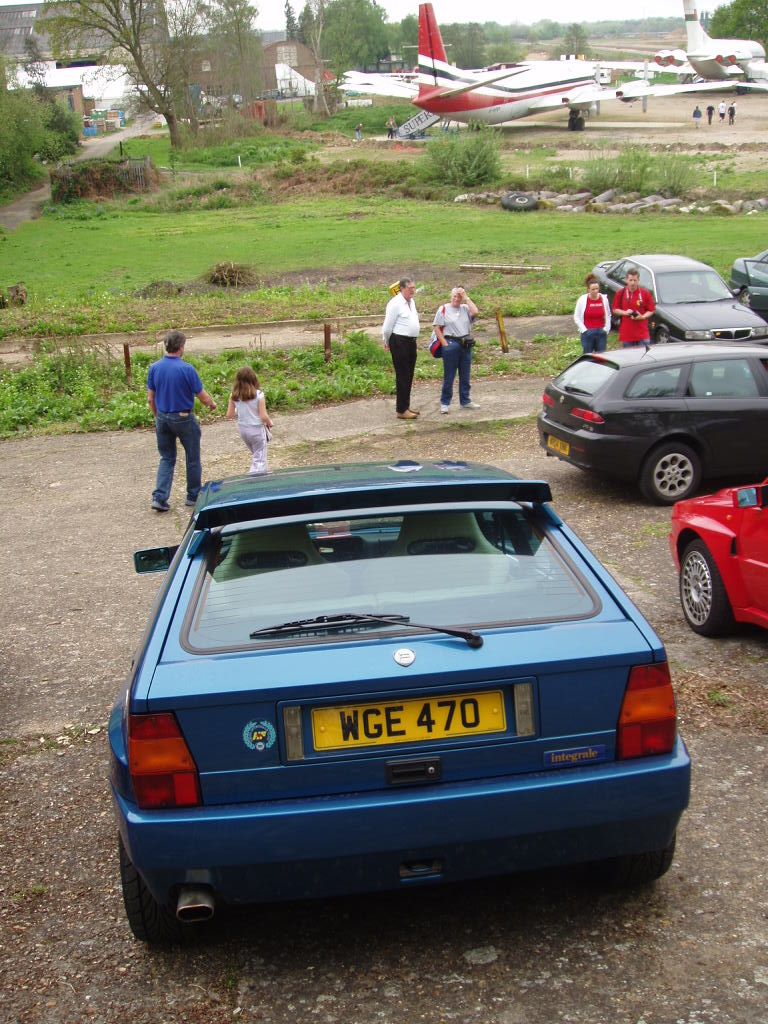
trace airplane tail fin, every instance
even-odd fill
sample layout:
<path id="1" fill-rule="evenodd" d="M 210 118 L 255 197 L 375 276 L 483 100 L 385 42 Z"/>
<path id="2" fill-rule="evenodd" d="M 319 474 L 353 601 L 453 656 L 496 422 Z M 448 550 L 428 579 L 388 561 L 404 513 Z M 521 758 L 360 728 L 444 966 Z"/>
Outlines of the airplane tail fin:
<path id="1" fill-rule="evenodd" d="M 430 75 L 434 80 L 434 86 L 426 86 L 427 91 L 437 85 L 437 77 L 438 69 L 435 62 L 447 63 L 446 53 L 433 8 L 431 3 L 422 3 L 419 7 L 419 37 L 418 56 L 419 72 L 423 75 Z M 426 87 L 420 84 L 420 92 Z"/>
<path id="2" fill-rule="evenodd" d="M 710 39 L 700 22 L 698 13 L 695 4 L 696 0 L 683 0 L 687 41 L 687 51 L 694 53 L 702 51 L 710 41 Z"/>

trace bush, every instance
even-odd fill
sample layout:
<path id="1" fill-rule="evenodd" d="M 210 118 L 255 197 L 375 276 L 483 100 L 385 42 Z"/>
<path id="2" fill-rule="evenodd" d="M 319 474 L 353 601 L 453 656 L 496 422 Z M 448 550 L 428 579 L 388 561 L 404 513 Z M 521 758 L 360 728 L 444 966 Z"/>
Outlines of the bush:
<path id="1" fill-rule="evenodd" d="M 426 163 L 424 173 L 427 180 L 439 183 L 470 188 L 498 182 L 501 172 L 500 148 L 498 133 L 492 129 L 484 128 L 457 133 L 451 133 L 428 143 L 424 159 Z"/>
<path id="2" fill-rule="evenodd" d="M 80 199 L 111 198 L 116 194 L 142 191 L 141 183 L 132 179 L 127 162 L 121 164 L 106 160 L 91 160 L 73 164 L 66 164 L 51 172 L 51 184 L 52 202 L 57 203 L 70 203 Z M 157 172 L 151 166 L 144 171 L 145 189 L 157 184 Z"/>
<path id="3" fill-rule="evenodd" d="M 619 184 L 619 168 L 616 158 L 605 149 L 601 149 L 589 158 L 584 169 L 583 182 L 585 187 L 596 195 L 613 188 Z"/>
<path id="4" fill-rule="evenodd" d="M 617 180 L 619 187 L 628 192 L 644 192 L 648 189 L 653 173 L 655 156 L 649 149 L 636 145 L 632 145 L 623 148 L 620 152 L 617 161 Z"/>
<path id="5" fill-rule="evenodd" d="M 697 177 L 697 172 L 690 158 L 674 153 L 657 156 L 655 166 L 655 174 L 658 190 L 668 197 L 684 196 L 695 184 Z"/>

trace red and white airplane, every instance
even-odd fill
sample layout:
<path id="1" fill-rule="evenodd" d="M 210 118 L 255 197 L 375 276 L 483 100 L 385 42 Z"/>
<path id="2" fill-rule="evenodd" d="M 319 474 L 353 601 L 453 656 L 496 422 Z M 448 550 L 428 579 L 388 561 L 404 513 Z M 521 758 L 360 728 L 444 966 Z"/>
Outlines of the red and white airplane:
<path id="1" fill-rule="evenodd" d="M 399 81 L 391 87 L 392 77 L 348 72 L 343 85 L 349 90 L 385 95 L 408 96 L 422 111 L 400 128 L 399 136 L 407 136 L 441 119 L 494 125 L 558 109 L 568 110 L 568 129 L 583 129 L 585 114 L 596 109 L 598 103 L 609 100 L 629 101 L 652 96 L 666 96 L 680 93 L 732 89 L 733 80 L 675 85 L 655 85 L 640 79 L 614 88 L 599 83 L 601 68 L 619 68 L 636 70 L 643 65 L 625 62 L 598 62 L 574 60 L 523 62 L 486 70 L 462 70 L 448 63 L 444 46 L 431 2 L 419 5 L 419 37 L 418 76 L 415 82 Z"/>

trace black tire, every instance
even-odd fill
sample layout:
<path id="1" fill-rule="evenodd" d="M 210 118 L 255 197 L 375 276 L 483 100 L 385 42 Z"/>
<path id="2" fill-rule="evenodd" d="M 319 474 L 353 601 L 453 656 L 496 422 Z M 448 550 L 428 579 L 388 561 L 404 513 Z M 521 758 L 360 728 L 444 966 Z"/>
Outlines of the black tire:
<path id="1" fill-rule="evenodd" d="M 707 547 L 699 538 L 690 542 L 682 555 L 679 582 L 680 601 L 685 619 L 692 630 L 701 635 L 711 637 L 726 635 L 734 630 L 735 623 L 729 599 L 718 568 Z"/>
<path id="2" fill-rule="evenodd" d="M 120 836 L 119 845 L 120 873 L 125 910 L 130 928 L 136 938 L 153 945 L 167 945 L 180 943 L 186 931 L 185 927 L 177 919 L 171 909 L 161 905 L 155 900 L 130 859 Z"/>
<path id="3" fill-rule="evenodd" d="M 701 461 L 697 453 L 686 444 L 672 441 L 659 445 L 646 457 L 640 472 L 639 485 L 643 494 L 648 500 L 661 505 L 673 504 L 690 496 L 697 490 L 701 479 Z"/>
<path id="4" fill-rule="evenodd" d="M 740 303 L 749 308 L 751 308 L 751 299 L 749 291 L 747 287 L 743 287 L 739 292 L 737 298 Z"/>
<path id="5" fill-rule="evenodd" d="M 521 192 L 510 192 L 503 196 L 500 201 L 503 208 L 511 212 L 524 212 L 537 209 L 538 205 L 537 198 L 527 193 Z"/>
<path id="6" fill-rule="evenodd" d="M 655 333 L 655 341 L 659 344 L 666 344 L 671 342 L 672 340 L 671 334 L 668 328 L 664 324 L 657 326 Z"/>
<path id="7" fill-rule="evenodd" d="M 596 865 L 600 878 L 611 886 L 626 887 L 647 885 L 663 876 L 672 864 L 676 842 L 676 835 L 673 836 L 669 845 L 663 849 L 637 854 L 630 854 L 613 858 Z"/>

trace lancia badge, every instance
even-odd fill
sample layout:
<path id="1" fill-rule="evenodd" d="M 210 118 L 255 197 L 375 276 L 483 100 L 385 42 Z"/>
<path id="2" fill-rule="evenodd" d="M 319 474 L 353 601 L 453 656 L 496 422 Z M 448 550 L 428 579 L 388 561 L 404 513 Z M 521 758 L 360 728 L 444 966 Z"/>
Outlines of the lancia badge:
<path id="1" fill-rule="evenodd" d="M 403 667 L 409 667 L 415 660 L 415 655 L 413 651 L 407 648 L 400 648 L 394 652 L 393 657 L 397 664 Z"/>

